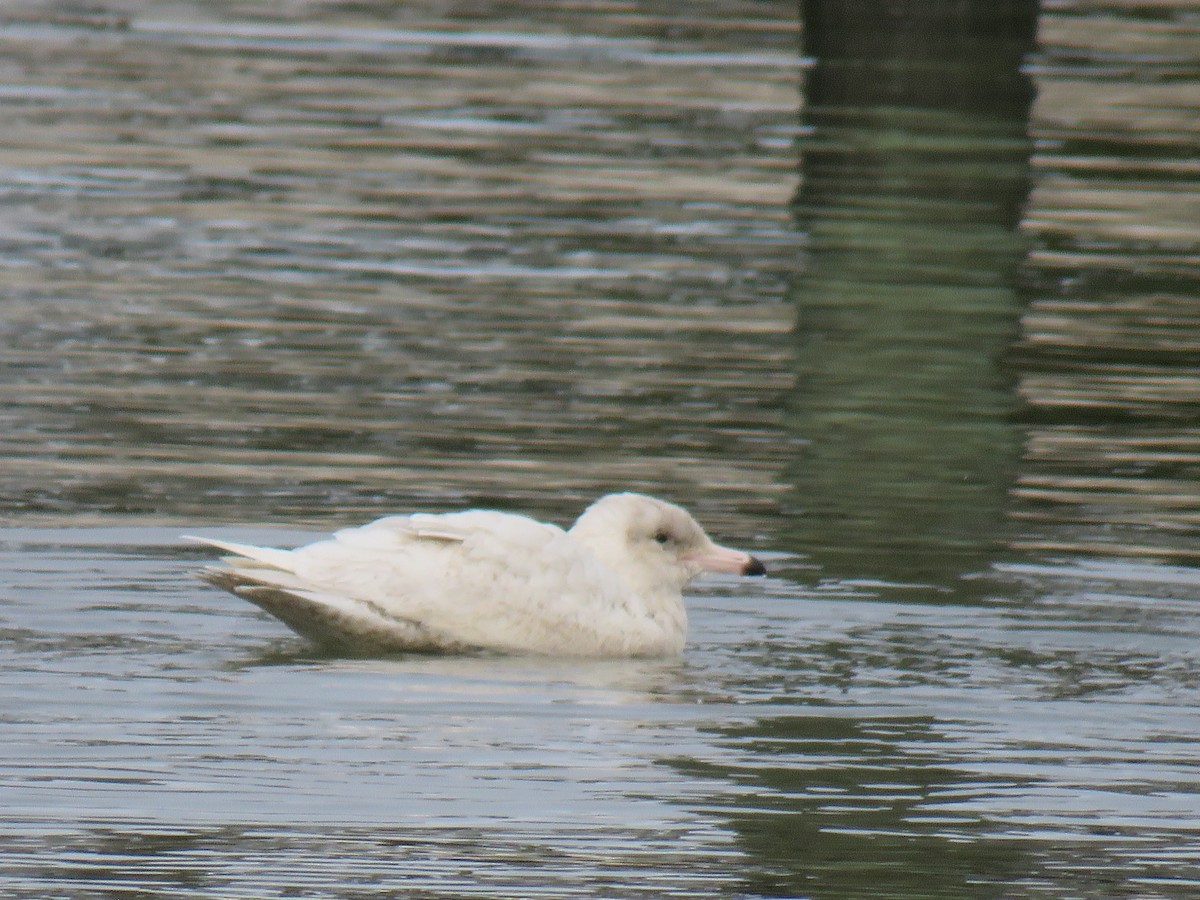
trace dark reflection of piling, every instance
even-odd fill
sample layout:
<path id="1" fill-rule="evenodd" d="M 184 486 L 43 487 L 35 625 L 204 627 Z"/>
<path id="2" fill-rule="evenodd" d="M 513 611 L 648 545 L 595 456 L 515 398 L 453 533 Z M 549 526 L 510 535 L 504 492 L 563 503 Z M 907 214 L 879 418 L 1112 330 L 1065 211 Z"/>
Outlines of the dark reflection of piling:
<path id="1" fill-rule="evenodd" d="M 957 586 L 964 574 L 983 570 L 1003 540 L 1007 491 L 1020 444 L 1012 422 L 1013 395 L 1000 364 L 1016 332 L 1019 308 L 1016 280 L 1024 252 L 1017 228 L 1028 189 L 1027 123 L 1033 92 L 1020 64 L 1032 45 L 1037 5 L 999 0 L 802 0 L 805 53 L 816 61 L 805 86 L 797 219 L 809 238 L 809 258 L 794 285 L 798 378 L 790 408 L 790 427 L 807 448 L 794 462 L 795 508 L 789 524 L 795 549 L 810 555 L 824 576 Z M 763 797 L 759 810 L 744 805 L 728 817 L 741 845 L 758 863 L 749 889 L 758 896 L 933 898 L 990 897 L 1028 863 L 1020 850 L 987 834 L 986 824 L 966 812 L 951 824 L 938 820 L 938 798 L 960 796 L 978 789 L 953 763 L 953 746 L 935 758 L 904 750 L 936 742 L 934 723 L 916 717 L 863 723 L 821 715 L 759 719 L 731 739 L 754 752 L 723 775 Z"/>
<path id="2" fill-rule="evenodd" d="M 957 807 L 987 792 L 989 786 L 964 783 L 965 775 L 929 753 L 933 721 L 919 716 L 852 719 L 835 715 L 786 716 L 719 730 L 714 740 L 735 747 L 751 747 L 763 765 L 738 766 L 734 778 L 745 787 L 752 775 L 758 791 L 742 793 L 727 814 L 743 848 L 756 860 L 745 876 L 747 895 L 759 897 L 802 897 L 814 900 L 862 900 L 867 897 L 912 900 L 967 900 L 997 897 L 1004 886 L 1027 874 L 1029 862 L 1014 840 L 987 834 L 987 825 Z M 699 761 L 671 760 L 672 766 L 696 778 L 723 774 Z M 719 796 L 711 801 L 719 807 L 724 801 Z"/>
<path id="3" fill-rule="evenodd" d="M 790 473 L 796 492 L 791 527 L 795 550 L 809 554 L 827 577 L 876 579 L 953 586 L 961 574 L 983 569 L 1003 537 L 1005 498 L 1019 443 L 1010 419 L 1014 396 L 999 364 L 1016 331 L 1019 303 L 1015 282 L 1024 249 L 1016 228 L 1028 190 L 1028 120 L 1033 88 L 1020 66 L 1033 45 L 1037 3 L 997 0 L 970 2 L 802 0 L 805 53 L 816 61 L 805 86 L 796 217 L 811 243 L 803 273 L 794 283 L 798 377 L 790 412 L 791 430 L 808 443 Z"/>

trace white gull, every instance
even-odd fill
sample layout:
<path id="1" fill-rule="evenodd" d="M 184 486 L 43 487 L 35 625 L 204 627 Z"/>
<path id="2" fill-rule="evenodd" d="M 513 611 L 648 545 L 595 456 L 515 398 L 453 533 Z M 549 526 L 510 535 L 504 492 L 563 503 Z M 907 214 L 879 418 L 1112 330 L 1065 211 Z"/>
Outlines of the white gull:
<path id="1" fill-rule="evenodd" d="M 756 575 L 765 573 L 762 563 L 748 554 L 716 545 L 683 508 L 639 493 L 621 493 L 601 497 L 567 530 L 519 515 L 485 510 L 386 517 L 294 550 L 266 548 L 201 537 L 190 538 L 229 552 L 224 566 L 202 569 L 201 578 L 261 607 L 316 644 L 344 653 L 490 650 L 504 653 L 586 657 L 672 656 L 682 652 L 688 627 L 681 589 L 703 571 Z"/>

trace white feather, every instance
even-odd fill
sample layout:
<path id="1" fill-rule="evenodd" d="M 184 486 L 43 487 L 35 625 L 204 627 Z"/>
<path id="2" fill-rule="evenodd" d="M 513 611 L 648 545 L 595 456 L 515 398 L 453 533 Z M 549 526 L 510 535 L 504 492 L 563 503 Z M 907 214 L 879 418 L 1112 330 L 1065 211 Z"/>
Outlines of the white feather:
<path id="1" fill-rule="evenodd" d="M 261 606 L 310 639 L 342 649 L 364 651 L 485 649 L 506 652 L 585 656 L 670 655 L 682 650 L 687 625 L 680 590 L 703 567 L 693 561 L 718 552 L 726 560 L 752 558 L 715 546 L 684 510 L 664 502 L 633 493 L 605 497 L 589 508 L 570 531 L 521 516 L 491 511 L 394 516 L 335 533 L 332 538 L 289 551 L 205 538 L 192 538 L 230 553 L 226 568 L 204 570 L 201 577 Z M 669 530 L 670 544 L 657 539 Z"/>

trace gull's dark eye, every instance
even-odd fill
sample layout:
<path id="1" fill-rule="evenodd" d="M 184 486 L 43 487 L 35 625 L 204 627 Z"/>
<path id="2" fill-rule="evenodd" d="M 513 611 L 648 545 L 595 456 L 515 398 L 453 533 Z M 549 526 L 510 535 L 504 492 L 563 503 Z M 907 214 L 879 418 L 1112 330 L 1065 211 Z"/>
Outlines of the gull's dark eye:
<path id="1" fill-rule="evenodd" d="M 666 543 L 670 540 L 670 536 L 668 532 L 664 530 L 660 530 L 654 534 L 654 540 L 661 545 Z"/>

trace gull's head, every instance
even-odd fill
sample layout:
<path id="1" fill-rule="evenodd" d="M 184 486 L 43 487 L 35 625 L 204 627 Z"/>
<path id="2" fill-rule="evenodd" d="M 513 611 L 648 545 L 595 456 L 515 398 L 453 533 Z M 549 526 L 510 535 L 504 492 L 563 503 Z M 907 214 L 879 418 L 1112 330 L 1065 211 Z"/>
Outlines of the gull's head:
<path id="1" fill-rule="evenodd" d="M 683 586 L 703 572 L 720 572 L 747 575 L 766 574 L 762 563 L 750 554 L 716 545 L 688 512 L 671 503 L 637 493 L 620 493 L 604 496 L 591 505 L 577 520 L 570 533 L 626 579 L 631 588 L 643 594 L 682 590 Z"/>

